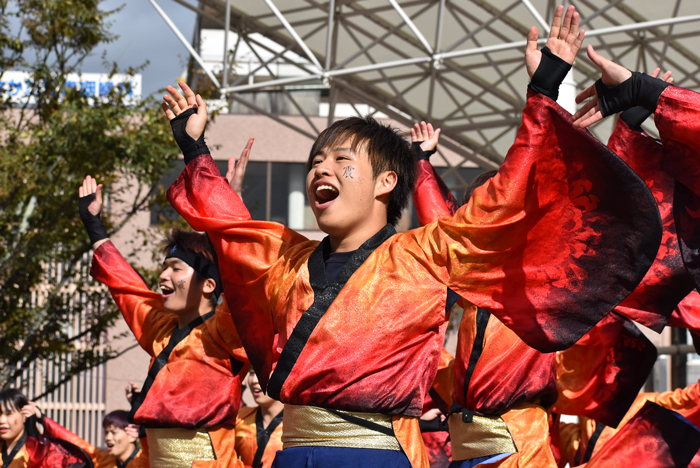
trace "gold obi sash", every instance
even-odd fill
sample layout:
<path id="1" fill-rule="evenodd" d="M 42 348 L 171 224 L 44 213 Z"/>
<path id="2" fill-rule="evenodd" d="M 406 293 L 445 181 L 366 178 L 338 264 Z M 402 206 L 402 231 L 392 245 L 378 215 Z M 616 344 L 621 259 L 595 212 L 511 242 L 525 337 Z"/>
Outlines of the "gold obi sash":
<path id="1" fill-rule="evenodd" d="M 283 430 L 282 440 L 284 448 L 313 446 L 380 449 L 400 451 L 401 447 L 396 437 L 388 435 L 346 420 L 330 411 L 319 407 L 311 406 L 304 406 L 285 404 L 283 420 Z M 346 415 L 353 416 L 383 427 L 393 432 L 392 417 L 383 414 L 342 411 Z"/>
<path id="2" fill-rule="evenodd" d="M 463 422 L 461 413 L 456 413 L 449 416 L 449 428 L 452 450 L 452 460 L 460 461 L 500 454 L 517 452 L 517 448 L 505 422 L 500 416 L 482 416 L 474 414 L 472 422 L 468 423 Z"/>
<path id="3" fill-rule="evenodd" d="M 216 460 L 216 458 L 209 433 L 205 430 L 192 430 L 176 428 L 147 428 L 146 431 L 149 450 L 150 468 L 191 468 L 194 460 Z"/>

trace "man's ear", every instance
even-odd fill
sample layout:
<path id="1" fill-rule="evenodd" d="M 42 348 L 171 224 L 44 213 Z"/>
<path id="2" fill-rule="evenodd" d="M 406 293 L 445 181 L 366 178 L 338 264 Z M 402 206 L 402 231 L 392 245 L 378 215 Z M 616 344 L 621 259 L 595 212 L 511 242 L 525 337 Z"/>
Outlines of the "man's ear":
<path id="1" fill-rule="evenodd" d="M 375 190 L 375 197 L 378 197 L 389 194 L 396 186 L 397 182 L 397 174 L 393 171 L 385 171 L 380 174 L 376 179 Z"/>
<path id="2" fill-rule="evenodd" d="M 206 278 L 203 285 L 203 291 L 206 295 L 207 294 L 213 293 L 216 288 L 216 281 L 210 278 Z"/>

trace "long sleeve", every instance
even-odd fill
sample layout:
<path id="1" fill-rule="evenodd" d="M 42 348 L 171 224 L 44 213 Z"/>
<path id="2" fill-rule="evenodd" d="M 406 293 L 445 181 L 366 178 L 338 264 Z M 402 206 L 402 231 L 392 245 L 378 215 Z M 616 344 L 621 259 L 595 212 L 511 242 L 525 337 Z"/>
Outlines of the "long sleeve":
<path id="1" fill-rule="evenodd" d="M 697 291 L 693 291 L 679 303 L 669 319 L 668 325 L 674 327 L 689 329 L 700 337 L 700 295 Z"/>
<path id="2" fill-rule="evenodd" d="M 700 196 L 700 137 L 700 93 L 671 85 L 662 93 L 655 114 L 655 123 L 659 131 L 661 140 L 664 146 L 664 155 L 663 168 L 667 173 Z"/>
<path id="3" fill-rule="evenodd" d="M 101 450 L 81 438 L 48 417 L 44 417 L 41 422 L 44 429 L 44 435 L 53 437 L 67 441 L 75 445 L 85 451 L 91 458 L 95 468 L 112 468 L 116 467 L 116 458 L 108 453 L 106 450 Z"/>
<path id="4" fill-rule="evenodd" d="M 173 314 L 166 312 L 163 307 L 162 296 L 150 290 L 138 274 L 128 263 L 112 243 L 108 241 L 100 246 L 95 252 L 92 263 L 91 274 L 94 278 L 107 286 L 115 302 L 132 332 L 142 348 L 154 358 L 164 345 L 162 343 L 171 333 L 177 322 L 177 317 Z M 159 343 L 159 349 L 154 348 L 154 343 Z"/>
<path id="5" fill-rule="evenodd" d="M 616 427 L 625 416 L 652 369 L 657 357 L 656 349 L 653 345 L 630 320 L 615 313 L 611 313 L 600 322 L 573 346 L 557 355 L 557 388 L 559 395 L 552 411 L 562 414 L 584 416 L 598 421 L 608 426 Z"/>
<path id="6" fill-rule="evenodd" d="M 401 234 L 402 238 L 413 238 L 423 251 L 421 261 L 435 278 L 472 303 L 491 312 L 532 347 L 547 352 L 569 347 L 635 289 L 652 263 L 661 240 L 661 228 L 656 203 L 643 181 L 622 161 L 588 132 L 573 130 L 569 115 L 554 102 L 530 92 L 517 137 L 497 175 L 488 182 L 475 190 L 468 204 L 461 207 L 452 218 L 442 218 L 420 229 Z"/>
<path id="7" fill-rule="evenodd" d="M 420 159 L 417 162 L 417 176 L 415 188 L 413 194 L 413 200 L 420 224 L 425 225 L 430 223 L 442 217 L 452 216 L 459 207 L 459 205 L 432 165 L 428 160 Z"/>
<path id="8" fill-rule="evenodd" d="M 236 304 L 231 310 L 236 328 L 241 331 L 241 340 L 264 389 L 272 368 L 275 325 L 272 311 L 277 310 L 287 299 L 298 272 L 292 270 L 301 258 L 308 257 L 315 243 L 278 223 L 253 221 L 239 197 L 230 187 L 209 154 L 203 155 L 188 164 L 181 175 L 168 191 L 168 198 L 171 204 L 195 230 L 207 232 L 217 252 L 225 296 L 230 304 Z"/>
<path id="9" fill-rule="evenodd" d="M 602 436 L 598 441 L 592 457 L 586 465 L 587 468 L 592 468 L 616 466 L 641 466 L 653 468 L 664 468 L 676 466 L 687 466 L 700 448 L 700 431 L 677 413 L 647 400 L 641 409 L 612 437 L 606 443 L 602 443 Z"/>
<path id="10" fill-rule="evenodd" d="M 674 180 L 661 169 L 663 158 L 663 147 L 659 141 L 646 134 L 631 129 L 620 118 L 609 140 L 608 147 L 627 163 L 645 182 L 651 191 L 657 203 L 663 226 L 662 241 L 654 262 L 637 288 L 616 308 L 617 312 L 660 333 L 663 329 L 674 308 L 695 286 L 685 267 L 681 254 L 674 216 Z"/>

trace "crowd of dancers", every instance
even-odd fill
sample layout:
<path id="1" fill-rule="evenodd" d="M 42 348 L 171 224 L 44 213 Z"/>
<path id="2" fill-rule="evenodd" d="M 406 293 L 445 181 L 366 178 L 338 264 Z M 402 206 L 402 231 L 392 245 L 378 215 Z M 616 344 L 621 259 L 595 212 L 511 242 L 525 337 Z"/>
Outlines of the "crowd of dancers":
<path id="1" fill-rule="evenodd" d="M 668 325 L 700 333 L 700 155 L 700 94 L 673 85 L 671 75 L 633 73 L 588 49 L 588 57 L 602 71 L 602 78 L 578 95 L 577 102 L 589 99 L 573 117 L 556 103 L 559 88 L 585 39 L 574 6 L 557 10 L 545 48 L 537 50 L 537 28 L 530 30 L 524 59 L 530 79 L 521 126 L 500 170 L 481 174 L 457 202 L 430 163 L 441 132 L 422 121 L 411 129 L 412 144 L 394 129 L 367 117 L 338 120 L 319 135 L 307 159 L 307 196 L 319 227 L 328 237 L 314 242 L 281 224 L 253 220 L 239 195 L 252 138 L 238 163 L 223 178 L 205 143 L 206 103 L 184 83 L 169 88 L 162 105 L 187 166 L 168 190 L 168 200 L 194 231 L 174 230 L 164 242 L 160 293 L 152 291 L 111 242 L 101 220 L 102 186 L 88 174 L 79 190 L 79 212 L 94 248 L 91 275 L 107 287 L 140 346 L 153 358 L 144 386 L 132 395 L 130 412 L 112 412 L 104 419 L 106 451 L 98 450 L 49 419 L 15 389 L 0 392 L 3 467 L 170 467 L 460 467 L 700 467 L 700 391 L 697 384 L 665 393 L 639 393 L 656 359 L 656 350 L 633 321 L 660 332 Z M 463 309 L 455 357 L 442 348 L 450 313 L 456 304 Z M 618 112 L 620 117 L 606 146 L 584 128 Z M 395 227 L 412 194 L 421 227 L 398 234 Z M 246 378 L 258 406 L 243 407 L 240 396 Z M 653 114 L 660 141 L 643 132 L 640 124 Z M 563 424 L 561 415 L 578 415 L 578 424 Z"/>

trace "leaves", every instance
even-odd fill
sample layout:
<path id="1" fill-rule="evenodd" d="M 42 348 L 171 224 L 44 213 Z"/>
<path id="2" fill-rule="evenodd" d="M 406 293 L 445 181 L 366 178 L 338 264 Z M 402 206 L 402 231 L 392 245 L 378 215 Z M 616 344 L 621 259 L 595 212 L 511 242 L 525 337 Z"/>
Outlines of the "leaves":
<path id="1" fill-rule="evenodd" d="M 71 366 L 52 382 L 45 382 L 49 389 L 68 376 L 103 362 L 118 353 L 110 347 L 107 332 L 119 316 L 105 289 L 88 280 L 89 241 L 77 214 L 77 190 L 83 178 L 89 173 L 105 185 L 113 209 L 103 216 L 110 233 L 118 231 L 141 210 L 149 209 L 155 195 L 155 186 L 179 152 L 154 100 L 131 101 L 128 87 L 114 87 L 104 100 L 89 98 L 76 89 L 66 89 L 67 73 L 79 72 L 82 61 L 99 45 L 114 39 L 108 29 L 108 19 L 112 13 L 99 10 L 99 0 L 19 0 L 11 3 L 0 0 L 0 73 L 11 67 L 27 70 L 31 74 L 36 105 L 3 103 L 0 110 L 0 338 L 4 345 L 0 350 L 0 379 L 6 387 L 32 363 L 41 359 L 64 359 L 67 353 Z M 19 22 L 8 19 L 13 13 Z"/>

